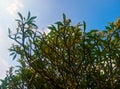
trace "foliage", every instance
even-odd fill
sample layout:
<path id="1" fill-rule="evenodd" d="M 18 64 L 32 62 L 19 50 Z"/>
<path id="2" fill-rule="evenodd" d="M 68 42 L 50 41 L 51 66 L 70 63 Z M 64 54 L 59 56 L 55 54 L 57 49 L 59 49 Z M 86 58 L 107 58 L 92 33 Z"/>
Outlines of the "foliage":
<path id="1" fill-rule="evenodd" d="M 87 89 L 118 89 L 120 85 L 120 19 L 119 19 L 114 23 L 109 23 L 105 30 L 101 31 L 95 30 L 91 30 L 90 32 L 86 32 L 86 24 L 83 20 L 83 23 L 79 23 L 74 26 L 71 25 L 71 20 L 66 18 L 65 14 L 63 14 L 63 22 L 59 21 L 54 24 L 56 25 L 52 25 L 47 28 L 51 31 L 47 34 L 45 33 L 41 33 L 41 32 L 37 30 L 37 25 L 34 24 L 36 18 L 35 16 L 31 17 L 31 15 L 29 11 L 27 19 L 20 14 L 22 13 L 18 13 L 20 19 L 15 20 L 18 22 L 18 26 L 16 29 L 16 34 L 12 34 L 11 30 L 9 28 L 9 38 L 13 39 L 17 44 L 13 44 L 11 48 L 9 49 L 11 53 L 12 56 L 13 54 L 13 59 L 16 59 L 20 64 L 21 65 L 16 67 L 18 67 L 18 69 L 12 70 L 11 69 L 4 81 L 9 81 L 7 82 L 9 89 L 21 89 L 25 88 L 30 89 L 82 89 L 80 88 Z M 16 73 L 11 73 L 14 72 Z"/>

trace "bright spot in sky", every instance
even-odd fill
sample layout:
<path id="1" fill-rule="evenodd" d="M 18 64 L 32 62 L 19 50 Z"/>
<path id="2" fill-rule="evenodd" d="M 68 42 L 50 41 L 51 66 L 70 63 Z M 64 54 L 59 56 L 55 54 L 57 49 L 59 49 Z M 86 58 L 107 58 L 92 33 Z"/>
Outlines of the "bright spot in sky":
<path id="1" fill-rule="evenodd" d="M 22 2 L 20 0 L 18 1 L 19 0 L 14 0 L 6 9 L 10 15 L 14 16 L 18 9 L 22 8 L 23 6 Z"/>

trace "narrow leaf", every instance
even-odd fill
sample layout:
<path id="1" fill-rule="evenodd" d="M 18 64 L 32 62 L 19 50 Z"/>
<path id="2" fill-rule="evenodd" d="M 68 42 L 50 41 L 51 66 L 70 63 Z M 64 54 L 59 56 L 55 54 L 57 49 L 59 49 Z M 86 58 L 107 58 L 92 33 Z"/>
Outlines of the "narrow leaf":
<path id="1" fill-rule="evenodd" d="M 29 10 L 27 20 L 29 20 L 30 16 L 30 12 Z"/>
<path id="2" fill-rule="evenodd" d="M 18 12 L 18 14 L 21 20 L 23 20 L 23 18 L 22 14 Z"/>
<path id="3" fill-rule="evenodd" d="M 30 18 L 29 21 L 31 21 L 37 18 L 38 17 L 34 16 Z"/>
<path id="4" fill-rule="evenodd" d="M 38 28 L 38 26 L 36 24 L 32 23 L 30 24 L 36 28 Z"/>
<path id="5" fill-rule="evenodd" d="M 84 20 L 83 23 L 83 27 L 85 33 L 86 28 L 86 24 Z"/>
<path id="6" fill-rule="evenodd" d="M 54 24 L 56 24 L 60 26 L 63 26 L 62 22 L 59 21 Z"/>
<path id="7" fill-rule="evenodd" d="M 17 19 L 14 21 L 21 22 L 21 20 Z"/>
<path id="8" fill-rule="evenodd" d="M 63 21 L 65 25 L 66 17 L 66 16 L 63 12 Z"/>
<path id="9" fill-rule="evenodd" d="M 112 29 L 110 27 L 106 26 L 104 27 L 107 29 Z"/>
<path id="10" fill-rule="evenodd" d="M 13 57 L 13 59 L 14 61 L 17 55 L 16 53 Z"/>
<path id="11" fill-rule="evenodd" d="M 48 29 L 52 30 L 56 30 L 56 27 L 53 25 L 49 26 L 48 25 Z"/>
<path id="12" fill-rule="evenodd" d="M 14 55 L 16 53 L 13 52 L 9 54 L 11 55 L 10 56 Z"/>
<path id="13" fill-rule="evenodd" d="M 10 28 L 9 27 L 8 29 L 9 37 L 11 32 Z"/>

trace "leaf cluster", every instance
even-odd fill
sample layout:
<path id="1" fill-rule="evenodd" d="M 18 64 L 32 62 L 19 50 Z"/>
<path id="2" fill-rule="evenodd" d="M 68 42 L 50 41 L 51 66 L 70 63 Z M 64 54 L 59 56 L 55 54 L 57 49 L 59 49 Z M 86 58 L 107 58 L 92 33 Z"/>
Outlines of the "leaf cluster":
<path id="1" fill-rule="evenodd" d="M 17 70 L 8 70 L 10 71 L 7 76 L 4 81 L 8 81 L 7 83 L 8 85 L 13 87 L 9 89 L 14 89 L 16 86 L 19 89 L 27 88 L 30 89 L 80 89 L 82 88 L 85 89 L 118 89 L 120 85 L 120 35 L 120 31 L 118 27 L 120 25 L 118 19 L 116 23 L 109 23 L 105 30 L 101 31 L 95 30 L 91 30 L 90 32 L 86 32 L 86 24 L 85 22 L 76 24 L 75 26 L 71 25 L 71 20 L 66 18 L 66 14 L 63 14 L 63 21 L 59 21 L 47 28 L 51 31 L 47 34 L 46 33 L 42 33 L 39 31 L 34 31 L 34 26 L 36 27 L 38 26 L 34 24 L 36 16 L 31 17 L 31 15 L 29 11 L 27 19 L 25 18 L 19 13 L 18 14 L 20 18 L 19 20 L 15 20 L 18 22 L 18 26 L 16 30 L 16 34 L 12 35 L 10 29 L 9 32 L 9 38 L 13 39 L 17 44 L 16 45 L 12 45 L 10 49 L 11 55 L 13 55 L 13 59 L 15 59 L 21 64 L 19 65 Z M 3 82 L 3 84 L 6 84 L 6 82 Z M 6 78 L 11 78 L 9 79 L 5 80 L 7 79 Z"/>

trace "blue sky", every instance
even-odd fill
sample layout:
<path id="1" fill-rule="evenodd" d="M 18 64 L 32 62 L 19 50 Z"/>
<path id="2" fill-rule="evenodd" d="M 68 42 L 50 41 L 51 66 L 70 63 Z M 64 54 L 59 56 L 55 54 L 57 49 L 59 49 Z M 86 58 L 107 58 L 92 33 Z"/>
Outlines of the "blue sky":
<path id="1" fill-rule="evenodd" d="M 57 21 L 62 20 L 62 13 L 64 13 L 68 16 L 67 17 L 71 19 L 73 25 L 79 22 L 86 21 L 87 25 L 87 31 L 89 31 L 92 29 L 96 29 L 103 30 L 104 28 L 107 24 L 109 22 L 115 21 L 120 15 L 120 0 L 0 0 L 0 41 L 0 78 L 2 78 L 5 76 L 5 72 L 8 68 L 9 66 L 13 65 L 17 62 L 11 60 L 13 59 L 8 55 L 10 54 L 8 50 L 8 49 L 11 45 L 14 42 L 8 38 L 8 32 L 7 28 L 10 27 L 14 32 L 16 26 L 15 19 L 18 18 L 17 13 L 17 12 L 21 12 L 24 16 L 26 16 L 28 11 L 31 11 L 31 14 L 37 16 L 37 20 L 36 24 L 38 25 L 41 30 L 49 25 L 54 23 Z"/>

